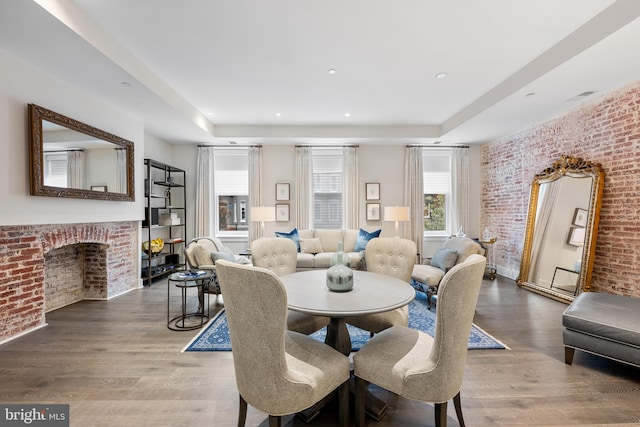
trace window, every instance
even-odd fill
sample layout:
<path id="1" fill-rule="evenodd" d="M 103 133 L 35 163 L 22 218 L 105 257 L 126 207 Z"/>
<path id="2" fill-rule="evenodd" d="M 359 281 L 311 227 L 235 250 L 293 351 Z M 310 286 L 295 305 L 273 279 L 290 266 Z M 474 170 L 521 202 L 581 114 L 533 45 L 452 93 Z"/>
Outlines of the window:
<path id="1" fill-rule="evenodd" d="M 56 152 L 46 153 L 43 154 L 44 160 L 44 185 L 47 186 L 67 188 L 67 156 L 66 152 Z"/>
<path id="2" fill-rule="evenodd" d="M 249 185 L 248 170 L 248 152 L 247 148 L 225 149 L 216 149 L 214 151 L 214 175 L 215 197 L 217 205 L 217 231 L 222 235 L 230 235 L 237 234 L 246 235 L 248 231 L 248 189 Z"/>
<path id="3" fill-rule="evenodd" d="M 341 148 L 312 148 L 313 174 L 313 183 L 314 201 L 313 224 L 314 228 L 319 229 L 338 229 L 342 228 L 342 159 L 343 157 Z"/>
<path id="4" fill-rule="evenodd" d="M 451 175 L 450 171 L 451 153 L 449 149 L 425 149 L 423 152 L 423 174 L 424 208 L 424 230 L 425 236 L 451 235 L 450 225 Z"/>

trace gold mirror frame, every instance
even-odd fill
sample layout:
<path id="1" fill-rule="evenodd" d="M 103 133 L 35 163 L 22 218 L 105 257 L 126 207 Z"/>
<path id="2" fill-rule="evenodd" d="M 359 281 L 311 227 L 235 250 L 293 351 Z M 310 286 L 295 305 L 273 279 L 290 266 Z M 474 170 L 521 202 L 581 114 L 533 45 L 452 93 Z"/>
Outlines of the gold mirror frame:
<path id="1" fill-rule="evenodd" d="M 538 199 L 541 184 L 553 182 L 565 176 L 578 178 L 591 177 L 593 181 L 591 188 L 583 249 L 581 259 L 581 268 L 577 283 L 576 295 L 581 292 L 589 292 L 595 254 L 596 242 L 602 198 L 604 179 L 604 173 L 600 164 L 594 163 L 566 155 L 562 155 L 553 165 L 535 176 L 532 183 L 526 226 L 525 236 L 520 273 L 516 281 L 519 286 L 561 301 L 571 302 L 576 296 L 564 294 L 529 281 L 534 235 L 534 229 L 538 207 Z"/>
<path id="2" fill-rule="evenodd" d="M 134 143 L 127 140 L 34 104 L 28 104 L 28 110 L 29 120 L 30 194 L 40 196 L 119 201 L 135 201 L 134 170 Z M 44 184 L 44 142 L 43 121 L 47 121 L 90 136 L 90 137 L 111 143 L 125 150 L 126 164 L 126 192 L 121 193 L 105 191 L 105 187 L 97 190 L 48 186 Z"/>

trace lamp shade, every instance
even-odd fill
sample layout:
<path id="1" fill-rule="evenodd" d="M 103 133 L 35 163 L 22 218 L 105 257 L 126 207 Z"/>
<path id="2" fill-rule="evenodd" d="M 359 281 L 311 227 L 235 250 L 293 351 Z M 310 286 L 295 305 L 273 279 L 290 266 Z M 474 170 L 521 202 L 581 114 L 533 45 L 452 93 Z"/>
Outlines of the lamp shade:
<path id="1" fill-rule="evenodd" d="M 265 207 L 259 206 L 261 207 L 251 207 L 250 214 L 250 220 L 255 222 L 259 221 L 262 222 L 275 221 L 276 217 L 275 216 L 275 207 Z"/>
<path id="2" fill-rule="evenodd" d="M 384 207 L 384 221 L 410 221 L 410 211 L 409 207 L 392 206 Z"/>

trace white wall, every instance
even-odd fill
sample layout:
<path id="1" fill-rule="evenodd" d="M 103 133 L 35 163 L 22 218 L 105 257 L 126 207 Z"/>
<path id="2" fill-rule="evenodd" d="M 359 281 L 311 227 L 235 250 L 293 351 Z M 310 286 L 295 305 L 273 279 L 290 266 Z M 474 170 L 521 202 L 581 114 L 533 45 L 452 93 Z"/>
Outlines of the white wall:
<path id="1" fill-rule="evenodd" d="M 142 155 L 144 142 L 143 125 L 115 107 L 106 104 L 79 89 L 51 76 L 8 53 L 0 49 L 0 68 L 2 75 L 0 79 L 0 153 L 0 225 L 60 224 L 65 223 L 98 222 L 140 220 L 143 211 L 142 166 Z M 122 202 L 31 196 L 29 189 L 28 123 L 27 107 L 28 103 L 33 103 L 134 142 L 136 177 L 136 202 Z"/>
<path id="2" fill-rule="evenodd" d="M 382 228 L 382 235 L 393 236 L 395 232 L 395 223 L 385 221 L 367 221 L 364 188 L 366 182 L 380 182 L 381 207 L 399 205 L 403 205 L 404 165 L 404 144 L 391 145 L 359 146 L 359 166 L 360 186 L 359 205 L 360 227 L 369 230 Z M 294 196 L 296 191 L 295 172 L 295 147 L 288 145 L 264 145 L 263 150 L 263 205 L 268 206 L 275 206 L 275 183 L 290 183 L 290 222 L 274 222 L 265 224 L 265 235 L 273 235 L 275 231 L 289 231 L 297 226 L 295 219 L 295 205 Z M 194 237 L 195 211 L 195 182 L 197 151 L 196 146 L 173 145 L 169 159 L 161 158 L 166 148 L 163 144 L 149 143 L 145 147 L 145 156 L 171 164 L 187 171 L 186 193 L 188 210 L 187 221 L 187 234 L 189 238 Z M 469 237 L 480 237 L 480 180 L 472 177 L 480 177 L 480 147 L 471 147 L 469 152 L 470 160 L 470 227 L 466 232 Z M 225 244 L 238 252 L 248 247 L 248 241 L 226 240 Z M 443 239 L 430 240 L 425 247 L 423 256 L 430 256 Z M 159 151 L 157 155 L 153 152 L 157 147 Z"/>

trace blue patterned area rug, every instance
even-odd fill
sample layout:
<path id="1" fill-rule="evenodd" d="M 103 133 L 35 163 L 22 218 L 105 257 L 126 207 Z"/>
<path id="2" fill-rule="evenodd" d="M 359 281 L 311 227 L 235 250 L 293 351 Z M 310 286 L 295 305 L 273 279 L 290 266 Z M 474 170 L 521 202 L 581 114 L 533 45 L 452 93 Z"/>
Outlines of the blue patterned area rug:
<path id="1" fill-rule="evenodd" d="M 231 348 L 226 317 L 223 310 L 214 318 L 205 327 L 182 351 L 230 351 Z M 432 336 L 435 323 L 435 310 L 428 310 L 425 293 L 417 292 L 415 300 L 409 304 L 409 327 L 422 331 Z M 471 331 L 468 349 L 504 349 L 509 348 L 474 324 Z M 348 325 L 349 332 L 351 337 L 353 351 L 357 351 L 369 338 L 369 332 L 353 326 Z M 326 327 L 310 336 L 324 342 Z"/>

